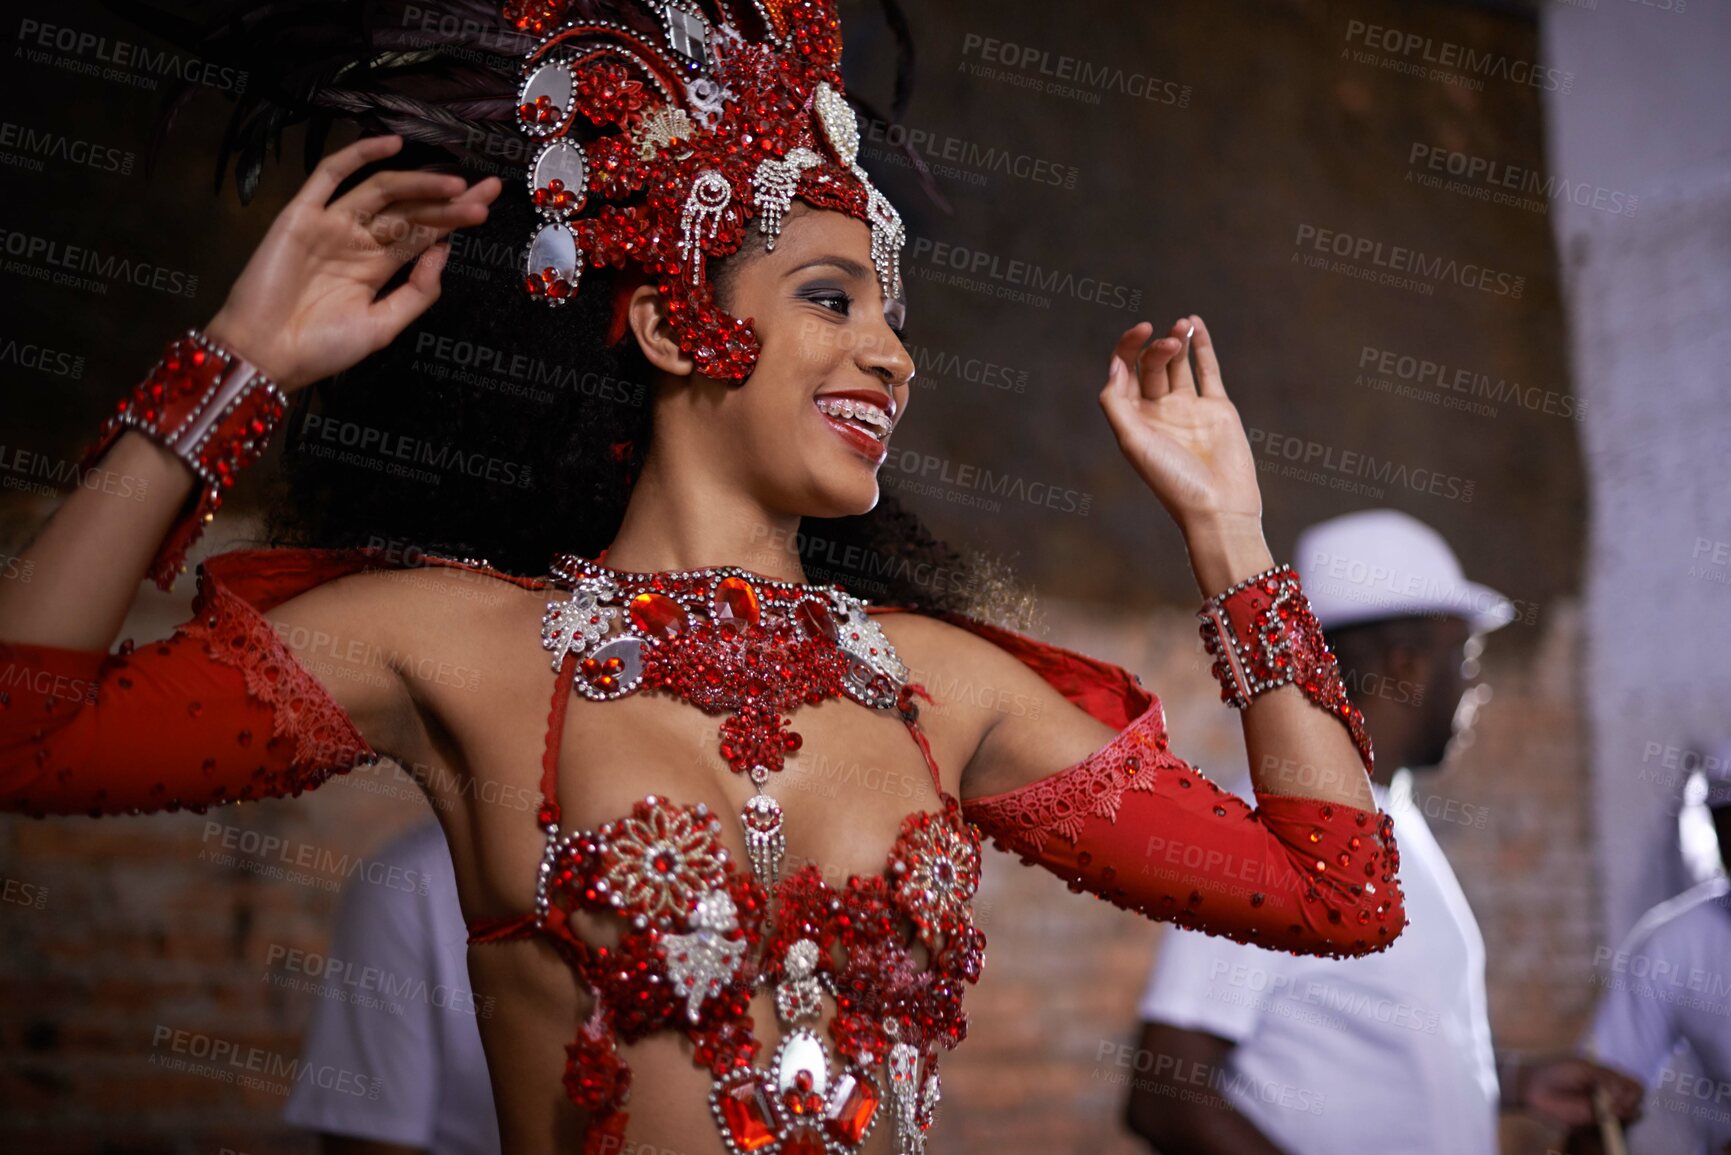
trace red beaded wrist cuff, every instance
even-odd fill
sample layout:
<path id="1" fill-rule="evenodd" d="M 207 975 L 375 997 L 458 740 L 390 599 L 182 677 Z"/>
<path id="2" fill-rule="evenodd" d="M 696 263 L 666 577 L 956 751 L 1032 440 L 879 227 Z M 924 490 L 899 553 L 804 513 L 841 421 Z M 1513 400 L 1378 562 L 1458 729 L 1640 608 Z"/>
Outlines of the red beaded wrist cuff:
<path id="1" fill-rule="evenodd" d="M 1239 709 L 1247 708 L 1255 697 L 1284 685 L 1295 683 L 1312 703 L 1338 717 L 1347 728 L 1368 773 L 1373 767 L 1373 750 L 1361 714 L 1348 698 L 1333 652 L 1329 650 L 1293 567 L 1281 565 L 1242 581 L 1206 601 L 1199 612 L 1201 637 L 1206 650 L 1214 659 L 1212 671 L 1222 686 L 1222 700 Z"/>
<path id="2" fill-rule="evenodd" d="M 162 358 L 108 420 L 82 462 L 83 470 L 92 467 L 124 431 L 137 430 L 169 449 L 186 463 L 202 485 L 166 536 L 147 575 L 160 587 L 168 590 L 185 567 L 184 556 L 214 515 L 239 472 L 257 460 L 286 409 L 286 397 L 273 381 L 249 361 L 191 328 L 168 343 Z"/>

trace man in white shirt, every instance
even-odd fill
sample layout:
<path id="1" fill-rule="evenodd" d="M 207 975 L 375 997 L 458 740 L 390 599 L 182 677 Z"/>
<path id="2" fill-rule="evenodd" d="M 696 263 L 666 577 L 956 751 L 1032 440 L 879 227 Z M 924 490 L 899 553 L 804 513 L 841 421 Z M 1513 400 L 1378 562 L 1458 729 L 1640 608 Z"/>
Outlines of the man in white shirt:
<path id="1" fill-rule="evenodd" d="M 1141 1059 L 1126 1107 L 1126 1124 L 1164 1155 L 1331 1155 L 1360 1150 L 1416 1155 L 1494 1155 L 1499 1105 L 1532 1107 L 1567 1125 L 1591 1119 L 1587 1093 L 1595 1082 L 1607 1087 L 1625 1117 L 1638 1110 L 1639 1089 L 1631 1080 L 1579 1058 L 1500 1064 L 1492 1049 L 1485 992 L 1483 938 L 1454 874 L 1413 798 L 1413 776 L 1439 766 L 1481 699 L 1473 688 L 1482 634 L 1507 624 L 1514 612 L 1507 598 L 1465 579 L 1453 553 L 1437 532 L 1403 513 L 1375 509 L 1314 525 L 1299 537 L 1295 564 L 1354 701 L 1365 715 L 1376 749 L 1375 800 L 1393 820 L 1409 927 L 1386 951 L 1354 960 L 1302 957 L 1175 928 L 1165 934 L 1141 1006 Z M 1296 790 L 1306 767 L 1270 766 L 1258 777 L 1274 792 L 1290 777 Z M 1254 802 L 1248 774 L 1224 785 Z"/>
<path id="2" fill-rule="evenodd" d="M 1721 873 L 1650 909 L 1634 926 L 1618 949 L 1596 960 L 1597 979 L 1604 991 L 1593 1023 L 1582 1044 L 1583 1052 L 1630 1072 L 1648 1088 L 1651 1135 L 1645 1127 L 1629 1135 L 1631 1149 L 1677 1155 L 1731 1155 L 1731 882 Z M 1731 872 L 1731 750 L 1721 750 L 1705 768 L 1708 807 L 1725 871 Z M 1604 1150 L 1594 1129 L 1572 1132 L 1566 1149 L 1573 1155 L 1599 1155 Z"/>
<path id="3" fill-rule="evenodd" d="M 501 1155 L 496 1115 L 477 1019 L 491 1012 L 490 1001 L 472 994 L 466 965 L 467 933 L 459 907 L 449 850 L 438 823 L 429 821 L 392 840 L 375 857 L 403 886 L 379 885 L 356 879 L 344 889 L 328 955 L 296 964 L 317 998 L 302 1050 L 305 1062 L 378 1073 L 376 1099 L 299 1080 L 284 1112 L 286 1121 L 320 1134 L 322 1155 Z"/>

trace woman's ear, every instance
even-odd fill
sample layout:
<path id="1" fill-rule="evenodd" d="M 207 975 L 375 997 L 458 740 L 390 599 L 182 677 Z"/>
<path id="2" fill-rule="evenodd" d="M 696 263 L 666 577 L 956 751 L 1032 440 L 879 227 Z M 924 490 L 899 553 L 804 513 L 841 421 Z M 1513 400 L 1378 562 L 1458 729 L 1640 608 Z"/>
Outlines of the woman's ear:
<path id="1" fill-rule="evenodd" d="M 663 298 L 654 284 L 642 284 L 631 293 L 626 310 L 627 323 L 644 356 L 653 367 L 672 376 L 690 376 L 694 371 L 694 360 L 681 350 L 667 317 Z"/>

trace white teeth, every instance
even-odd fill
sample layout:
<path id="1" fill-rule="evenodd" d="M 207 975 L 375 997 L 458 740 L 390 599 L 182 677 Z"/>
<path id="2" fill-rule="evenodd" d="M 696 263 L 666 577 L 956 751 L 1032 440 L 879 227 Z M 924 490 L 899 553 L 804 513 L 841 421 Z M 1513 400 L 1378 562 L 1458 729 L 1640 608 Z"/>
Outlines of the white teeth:
<path id="1" fill-rule="evenodd" d="M 840 419 L 850 419 L 863 426 L 879 440 L 887 438 L 892 424 L 886 413 L 878 406 L 845 398 L 837 399 L 820 398 L 815 399 L 817 406 L 824 414 Z"/>

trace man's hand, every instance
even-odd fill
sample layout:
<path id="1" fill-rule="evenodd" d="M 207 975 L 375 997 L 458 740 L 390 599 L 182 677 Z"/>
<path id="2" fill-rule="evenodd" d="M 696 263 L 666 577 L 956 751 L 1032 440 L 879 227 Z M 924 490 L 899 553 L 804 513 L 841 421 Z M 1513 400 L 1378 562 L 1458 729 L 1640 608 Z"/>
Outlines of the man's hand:
<path id="1" fill-rule="evenodd" d="M 1512 1098 L 1516 1105 L 1566 1127 L 1591 1126 L 1595 1121 L 1592 1099 L 1595 1088 L 1604 1088 L 1614 1115 L 1626 1125 L 1639 1118 L 1643 1091 L 1642 1084 L 1621 1071 L 1575 1056 L 1527 1060 L 1518 1067 Z"/>

